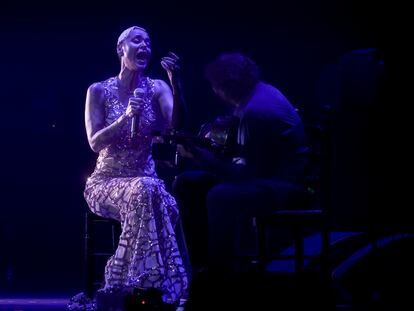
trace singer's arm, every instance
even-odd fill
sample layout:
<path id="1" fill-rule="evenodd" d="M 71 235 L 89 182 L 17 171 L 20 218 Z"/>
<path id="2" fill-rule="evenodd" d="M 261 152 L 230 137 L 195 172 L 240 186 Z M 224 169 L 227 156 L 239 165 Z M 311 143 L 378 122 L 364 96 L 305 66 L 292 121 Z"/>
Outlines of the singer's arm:
<path id="1" fill-rule="evenodd" d="M 174 129 L 178 130 L 182 130 L 185 126 L 187 113 L 186 109 L 186 105 L 182 88 L 181 78 L 180 74 L 181 74 L 179 63 L 179 58 L 174 52 L 169 52 L 167 56 L 162 58 L 161 65 L 167 72 L 170 84 L 172 88 L 173 98 L 173 104 L 172 121 L 171 125 Z"/>
<path id="2" fill-rule="evenodd" d="M 127 121 L 129 117 L 125 114 L 118 118 L 118 120 L 106 127 L 105 126 L 104 94 L 104 87 L 99 83 L 94 83 L 88 88 L 85 107 L 85 124 L 89 145 L 94 152 L 98 152 L 110 144 L 113 140 L 119 136 L 121 129 Z"/>
<path id="3" fill-rule="evenodd" d="M 173 104 L 172 127 L 177 130 L 181 130 L 184 128 L 186 116 L 186 108 L 182 88 L 181 82 L 181 78 L 179 77 L 179 73 L 173 74 L 170 82 L 172 87 L 174 106 Z"/>
<path id="4" fill-rule="evenodd" d="M 153 81 L 155 82 L 155 95 L 158 102 L 160 106 L 161 112 L 165 121 L 166 121 L 168 127 L 172 127 L 173 107 L 174 103 L 173 96 L 172 92 L 169 86 L 165 81 L 156 79 L 158 80 Z"/>

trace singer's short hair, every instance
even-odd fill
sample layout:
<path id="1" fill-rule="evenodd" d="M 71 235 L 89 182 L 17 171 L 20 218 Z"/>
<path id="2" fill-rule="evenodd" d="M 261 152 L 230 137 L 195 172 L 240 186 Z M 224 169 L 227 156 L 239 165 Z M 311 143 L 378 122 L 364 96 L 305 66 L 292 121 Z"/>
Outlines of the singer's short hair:
<path id="1" fill-rule="evenodd" d="M 245 55 L 239 52 L 227 53 L 221 54 L 218 58 L 207 65 L 205 69 L 205 76 L 210 82 L 212 86 L 225 92 L 227 96 L 235 100 L 239 100 L 248 95 L 249 95 L 259 80 L 259 69 L 255 62 Z"/>
<path id="2" fill-rule="evenodd" d="M 119 48 L 127 37 L 128 37 L 132 30 L 137 29 L 145 32 L 148 33 L 143 27 L 137 26 L 131 26 L 123 31 L 118 38 L 117 43 L 117 53 L 119 58 L 123 57 L 122 56 L 122 55 Z"/>

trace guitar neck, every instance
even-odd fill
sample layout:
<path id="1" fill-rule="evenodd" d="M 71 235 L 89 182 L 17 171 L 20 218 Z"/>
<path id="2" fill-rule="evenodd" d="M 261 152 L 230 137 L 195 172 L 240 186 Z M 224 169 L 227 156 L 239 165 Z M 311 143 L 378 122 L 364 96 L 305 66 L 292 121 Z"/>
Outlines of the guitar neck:
<path id="1" fill-rule="evenodd" d="M 177 134 L 172 134 L 162 135 L 162 139 L 163 138 L 165 142 L 167 142 L 171 144 L 181 144 L 185 145 L 192 144 L 196 145 L 200 147 L 204 147 L 208 148 L 212 145 L 212 141 L 210 139 L 198 136 L 189 135 L 180 133 L 175 133 Z"/>

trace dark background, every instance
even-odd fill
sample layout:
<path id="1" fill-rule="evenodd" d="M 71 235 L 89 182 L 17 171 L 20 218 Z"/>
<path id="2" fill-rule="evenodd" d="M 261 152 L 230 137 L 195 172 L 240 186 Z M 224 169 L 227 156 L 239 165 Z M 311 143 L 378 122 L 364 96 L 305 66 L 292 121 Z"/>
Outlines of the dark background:
<path id="1" fill-rule="evenodd" d="M 247 3 L 226 1 L 180 2 L 145 1 L 85 2 L 77 5 L 62 3 L 54 4 L 3 2 L 0 17 L 1 54 L 0 59 L 1 81 L 0 103 L 1 111 L 0 130 L 1 134 L 0 261 L 0 293 L 39 292 L 77 292 L 83 289 L 83 243 L 85 202 L 82 195 L 85 179 L 92 171 L 96 155 L 89 149 L 84 128 L 84 104 L 87 87 L 92 83 L 118 74 L 119 66 L 115 48 L 118 35 L 130 25 L 140 25 L 148 30 L 152 39 L 153 55 L 148 74 L 153 77 L 168 79 L 159 64 L 159 59 L 171 50 L 182 58 L 183 83 L 190 114 L 189 131 L 196 131 L 200 125 L 222 111 L 203 77 L 203 66 L 223 51 L 243 51 L 256 60 L 262 70 L 263 79 L 276 85 L 302 113 L 306 122 L 311 123 L 320 121 L 320 107 L 334 103 L 325 98 L 333 89 L 327 89 L 342 56 L 350 51 L 374 48 L 381 53 L 379 59 L 384 59 L 391 77 L 398 77 L 401 63 L 398 53 L 401 48 L 398 38 L 404 31 L 402 18 L 391 23 L 395 11 L 374 1 L 255 1 Z M 361 155 L 365 162 L 360 163 L 343 178 L 338 176 L 333 184 L 337 189 L 334 201 L 342 202 L 353 210 L 366 209 L 374 190 L 365 191 L 372 176 L 381 187 L 380 194 L 386 187 L 376 179 L 389 169 L 383 161 L 397 145 L 396 138 L 387 129 L 401 123 L 394 119 L 400 115 L 393 111 L 400 101 L 383 101 L 371 103 L 378 106 L 375 113 L 374 131 L 368 132 L 376 137 L 373 151 L 367 147 L 364 140 L 355 146 L 352 137 L 361 137 L 358 125 L 353 135 L 337 154 L 337 162 Z M 361 109 L 351 106 L 344 124 L 360 124 L 364 131 L 372 128 L 365 121 L 372 107 Z M 375 197 L 372 204 L 394 202 L 389 193 L 384 197 Z M 366 162 L 375 162 L 374 173 L 366 168 Z M 362 210 L 360 224 L 364 225 L 368 213 Z M 350 147 L 352 156 L 342 153 Z M 355 167 L 351 160 L 348 167 Z"/>

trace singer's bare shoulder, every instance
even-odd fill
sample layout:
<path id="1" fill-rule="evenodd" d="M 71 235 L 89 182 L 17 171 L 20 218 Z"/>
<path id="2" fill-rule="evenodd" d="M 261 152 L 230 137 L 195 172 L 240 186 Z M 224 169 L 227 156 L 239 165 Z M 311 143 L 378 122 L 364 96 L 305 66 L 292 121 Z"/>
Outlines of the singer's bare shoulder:
<path id="1" fill-rule="evenodd" d="M 96 82 L 92 84 L 88 87 L 88 90 L 87 90 L 89 94 L 95 96 L 99 96 L 103 94 L 104 92 L 104 87 L 102 83 L 100 82 Z"/>
<path id="2" fill-rule="evenodd" d="M 100 82 L 95 82 L 88 87 L 87 92 L 87 103 L 97 104 L 103 100 L 105 92 L 103 84 Z"/>
<path id="3" fill-rule="evenodd" d="M 166 92 L 167 92 L 171 93 L 171 89 L 169 85 L 163 80 L 159 79 L 155 79 L 153 80 L 154 82 L 155 92 L 156 96 L 158 96 Z"/>

